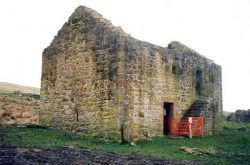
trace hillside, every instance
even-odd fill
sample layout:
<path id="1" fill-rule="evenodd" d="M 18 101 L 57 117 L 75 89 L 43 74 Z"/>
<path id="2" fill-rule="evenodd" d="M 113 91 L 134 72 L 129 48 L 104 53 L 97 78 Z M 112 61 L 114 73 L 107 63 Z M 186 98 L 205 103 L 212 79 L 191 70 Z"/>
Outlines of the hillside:
<path id="1" fill-rule="evenodd" d="M 12 93 L 16 91 L 19 91 L 23 93 L 29 93 L 40 94 L 40 88 L 39 88 L 24 86 L 19 85 L 5 82 L 0 82 L 0 93 Z"/>
<path id="2" fill-rule="evenodd" d="M 17 124 L 37 124 L 38 122 L 39 100 L 29 97 L 22 96 L 22 97 L 12 94 L 0 94 L 0 125 Z"/>

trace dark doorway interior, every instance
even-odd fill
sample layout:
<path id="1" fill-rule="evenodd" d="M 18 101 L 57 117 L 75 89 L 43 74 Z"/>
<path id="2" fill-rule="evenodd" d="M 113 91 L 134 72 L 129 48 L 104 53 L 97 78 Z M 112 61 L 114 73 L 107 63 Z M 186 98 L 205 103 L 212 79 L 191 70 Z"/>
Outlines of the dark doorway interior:
<path id="1" fill-rule="evenodd" d="M 163 114 L 163 131 L 164 135 L 168 135 L 170 130 L 169 119 L 171 117 L 173 109 L 173 105 L 174 105 L 173 103 L 165 102 L 164 101 L 163 111 L 164 109 Z"/>

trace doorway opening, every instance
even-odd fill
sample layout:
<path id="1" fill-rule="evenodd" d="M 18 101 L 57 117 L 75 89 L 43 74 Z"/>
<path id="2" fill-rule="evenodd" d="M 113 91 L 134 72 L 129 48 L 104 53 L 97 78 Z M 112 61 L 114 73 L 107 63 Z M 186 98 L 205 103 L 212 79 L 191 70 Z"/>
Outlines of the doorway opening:
<path id="1" fill-rule="evenodd" d="M 163 110 L 163 133 L 164 135 L 168 135 L 170 131 L 170 127 L 169 122 L 170 117 L 172 117 L 174 104 L 173 103 L 165 102 L 164 101 Z"/>

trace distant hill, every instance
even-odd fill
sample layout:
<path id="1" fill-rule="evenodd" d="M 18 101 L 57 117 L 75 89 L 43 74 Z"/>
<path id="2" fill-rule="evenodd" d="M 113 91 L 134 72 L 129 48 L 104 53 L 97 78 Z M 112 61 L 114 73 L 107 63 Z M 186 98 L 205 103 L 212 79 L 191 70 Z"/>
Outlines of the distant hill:
<path id="1" fill-rule="evenodd" d="M 23 93 L 29 93 L 40 94 L 40 88 L 31 87 L 19 85 L 5 82 L 0 82 L 0 93 L 12 93 L 16 91 L 19 91 Z"/>

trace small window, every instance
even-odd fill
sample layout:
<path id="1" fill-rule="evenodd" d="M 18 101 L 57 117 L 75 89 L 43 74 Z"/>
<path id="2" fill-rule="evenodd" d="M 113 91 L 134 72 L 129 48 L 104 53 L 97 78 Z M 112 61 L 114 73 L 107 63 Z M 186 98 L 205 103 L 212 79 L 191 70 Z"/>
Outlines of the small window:
<path id="1" fill-rule="evenodd" d="M 182 75 L 183 73 L 183 69 L 175 65 L 173 65 L 172 68 L 172 74 L 178 75 Z"/>
<path id="2" fill-rule="evenodd" d="M 200 96 L 202 95 L 203 91 L 203 87 L 202 83 L 203 85 L 202 80 L 202 71 L 201 70 L 197 70 L 196 73 L 196 87 L 195 85 L 196 89 L 196 94 Z"/>
<path id="3" fill-rule="evenodd" d="M 215 81 L 215 76 L 214 75 L 210 75 L 209 77 L 209 81 L 210 83 L 214 83 Z"/>
<path id="4" fill-rule="evenodd" d="M 172 67 L 172 72 L 173 74 L 177 74 L 177 68 L 174 64 Z"/>

